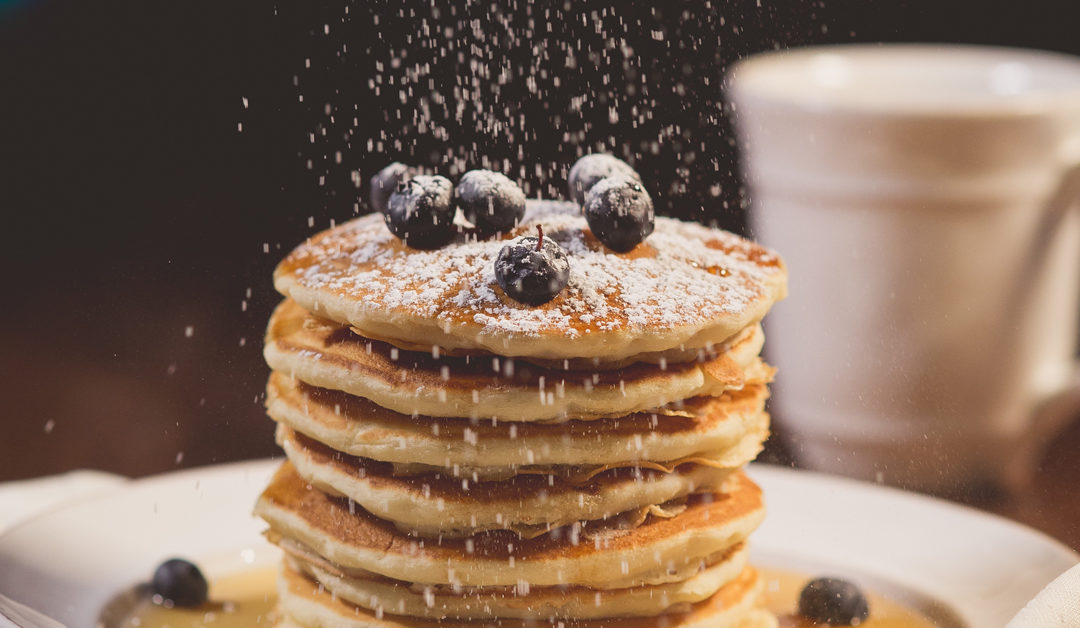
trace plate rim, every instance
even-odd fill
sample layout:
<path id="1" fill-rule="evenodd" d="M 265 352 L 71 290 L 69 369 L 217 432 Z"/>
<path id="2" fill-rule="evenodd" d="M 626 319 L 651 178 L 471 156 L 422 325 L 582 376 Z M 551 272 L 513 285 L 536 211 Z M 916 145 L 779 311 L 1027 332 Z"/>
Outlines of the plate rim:
<path id="1" fill-rule="evenodd" d="M 1011 538 L 1024 538 L 1030 544 L 1024 547 L 1039 547 L 1064 563 L 1080 563 L 1080 555 L 1060 541 L 1043 532 L 1002 516 L 941 499 L 896 488 L 835 475 L 758 462 L 748 466 L 748 475 L 764 486 L 767 507 L 771 505 L 769 485 L 776 487 L 785 486 L 788 491 L 811 487 L 813 491 L 836 492 L 846 499 L 857 499 L 860 494 L 871 494 L 890 503 L 904 504 L 904 508 L 927 512 L 979 526 L 998 525 Z M 10 545 L 24 537 L 33 538 L 35 526 L 46 526 L 51 518 L 63 517 L 65 512 L 112 499 L 126 500 L 125 495 L 137 495 L 137 491 L 152 490 L 155 484 L 164 483 L 180 486 L 190 479 L 197 488 L 201 481 L 223 474 L 235 474 L 236 479 L 253 475 L 269 478 L 272 471 L 284 459 L 279 456 L 196 467 L 133 479 L 88 496 L 80 496 L 20 522 L 0 534 L 0 565 L 13 556 Z M 58 583 L 58 593 L 83 592 L 89 598 L 99 599 L 99 609 L 118 591 L 112 587 L 102 591 L 101 584 L 77 587 L 75 583 Z M 949 597 L 931 596 L 953 610 L 973 628 L 981 628 L 986 622 L 972 619 L 961 604 Z M 780 549 L 758 542 L 754 556 L 774 556 L 782 553 Z M 223 489 L 226 494 L 234 494 L 241 489 L 241 484 L 231 484 Z M 237 508 L 237 516 L 255 519 L 248 508 Z M 818 562 L 805 556 L 793 556 L 792 561 L 805 563 Z M 0 592 L 24 603 L 17 592 L 11 594 L 0 587 Z M 895 580 L 889 576 L 856 571 L 879 579 Z M 5 577 L 0 568 L 0 585 L 13 580 L 12 576 Z M 54 607 L 45 607 L 44 611 L 48 614 L 56 612 Z M 766 526 L 777 517 L 766 516 Z M 94 625 L 95 618 L 87 618 L 87 625 Z M 242 495 L 254 501 L 255 493 Z M 924 597 L 925 591 L 914 591 Z M 902 582 L 897 587 L 908 588 Z M 761 563 L 776 564 L 770 560 Z M 251 542 L 263 541 L 260 537 Z"/>
<path id="2" fill-rule="evenodd" d="M 892 500 L 907 501 L 919 508 L 929 508 L 950 511 L 951 515 L 991 521 L 1009 528 L 1014 532 L 1038 539 L 1049 547 L 1054 547 L 1063 557 L 1070 557 L 1075 563 L 1080 563 L 1080 552 L 1074 550 L 1062 541 L 1041 530 L 1005 516 L 935 496 L 831 473 L 809 470 L 769 463 L 755 462 L 749 465 L 748 474 L 753 479 L 771 475 L 796 477 L 845 486 L 845 490 L 859 491 L 864 490 L 889 496 Z M 767 492 L 764 499 L 768 499 Z"/>

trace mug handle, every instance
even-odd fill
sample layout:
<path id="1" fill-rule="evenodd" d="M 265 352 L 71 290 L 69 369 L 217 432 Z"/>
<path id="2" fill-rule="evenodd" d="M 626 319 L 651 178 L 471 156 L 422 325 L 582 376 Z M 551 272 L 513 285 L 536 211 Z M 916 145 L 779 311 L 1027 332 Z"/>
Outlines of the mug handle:
<path id="1" fill-rule="evenodd" d="M 1029 463 L 1034 461 L 1042 452 L 1047 442 L 1071 420 L 1080 415 L 1080 359 L 1074 363 L 1072 380 L 1061 389 L 1051 393 L 1036 407 L 1031 433 L 1025 444 L 1026 454 L 1018 457 Z M 1048 202 L 1043 221 L 1039 228 L 1037 244 L 1024 262 L 1025 271 L 1035 272 L 1045 259 L 1039 252 L 1047 249 L 1045 245 L 1062 225 L 1069 212 L 1080 210 L 1080 160 L 1065 170 L 1059 186 Z M 1021 299 L 1013 302 L 1018 304 L 1024 303 L 1022 295 L 1016 295 Z M 1027 470 L 1033 468 L 1033 464 L 1026 464 Z M 1025 273 L 1020 276 L 1036 276 Z"/>

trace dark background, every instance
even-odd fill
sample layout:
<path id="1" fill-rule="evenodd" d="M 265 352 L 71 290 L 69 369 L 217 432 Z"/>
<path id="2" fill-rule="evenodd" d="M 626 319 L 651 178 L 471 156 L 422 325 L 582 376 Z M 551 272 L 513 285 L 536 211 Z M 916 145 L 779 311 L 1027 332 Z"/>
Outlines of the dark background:
<path id="1" fill-rule="evenodd" d="M 267 372 L 260 355 L 262 328 L 277 298 L 269 282 L 273 266 L 293 244 L 329 224 L 366 211 L 366 190 L 355 186 L 391 160 L 428 165 L 448 175 L 489 163 L 521 180 L 531 196 L 561 194 L 567 168 L 583 152 L 608 149 L 636 163 L 662 212 L 742 230 L 745 199 L 738 180 L 733 143 L 721 106 L 723 69 L 730 61 L 758 51 L 806 44 L 891 41 L 964 42 L 1032 47 L 1080 53 L 1080 33 L 1068 10 L 1075 2 L 908 1 L 792 2 L 744 0 L 664 4 L 662 10 L 620 2 L 616 11 L 585 3 L 436 3 L 292 2 L 221 0 L 185 2 L 44 1 L 0 2 L 0 197 L 4 296 L 0 311 L 1 481 L 87 467 L 134 475 L 275 453 L 271 422 L 262 414 L 261 393 Z"/>

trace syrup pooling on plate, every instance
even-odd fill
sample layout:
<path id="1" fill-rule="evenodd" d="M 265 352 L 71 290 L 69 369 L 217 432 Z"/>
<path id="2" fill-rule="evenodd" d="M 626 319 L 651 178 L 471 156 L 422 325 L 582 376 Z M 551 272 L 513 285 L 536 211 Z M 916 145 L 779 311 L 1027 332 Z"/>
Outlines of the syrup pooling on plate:
<path id="1" fill-rule="evenodd" d="M 766 607 L 777 616 L 780 628 L 820 628 L 821 625 L 801 617 L 797 613 L 799 596 L 802 588 L 814 577 L 801 573 L 776 569 L 762 569 L 766 580 Z M 917 610 L 872 590 L 863 590 L 869 602 L 870 612 L 867 620 L 859 624 L 859 628 L 933 628 L 938 625 Z"/>
<path id="2" fill-rule="evenodd" d="M 273 611 L 276 604 L 275 580 L 277 568 L 264 568 L 235 573 L 216 578 L 211 583 L 209 602 L 195 608 L 169 608 L 155 603 L 147 597 L 143 596 L 115 628 L 192 628 L 198 627 L 229 628 L 272 627 L 276 623 Z M 114 628 L 106 624 L 105 628 Z"/>
<path id="3" fill-rule="evenodd" d="M 169 609 L 144 601 L 118 628 L 183 628 L 207 626 L 217 628 L 273 626 L 272 611 L 276 602 L 275 569 L 262 569 L 238 574 L 215 580 L 212 584 L 211 599 L 215 601 L 200 609 Z M 810 577 L 796 572 L 772 569 L 762 569 L 766 582 L 767 608 L 778 616 L 780 628 L 812 628 L 816 625 L 795 615 L 799 592 Z M 866 593 L 870 601 L 871 612 L 869 619 L 861 624 L 859 628 L 933 628 L 936 624 L 918 611 L 873 591 Z"/>

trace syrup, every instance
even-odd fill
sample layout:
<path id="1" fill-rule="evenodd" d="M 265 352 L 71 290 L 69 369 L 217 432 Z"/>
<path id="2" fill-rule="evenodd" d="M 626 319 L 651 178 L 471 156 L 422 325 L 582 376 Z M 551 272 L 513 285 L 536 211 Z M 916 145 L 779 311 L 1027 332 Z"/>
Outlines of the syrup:
<path id="1" fill-rule="evenodd" d="M 800 617 L 796 614 L 799 595 L 805 585 L 813 576 L 787 571 L 759 568 L 766 581 L 767 608 L 777 616 L 780 628 L 821 628 L 820 625 Z M 859 625 L 859 628 L 932 628 L 939 625 L 916 610 L 878 593 L 864 588 L 870 609 L 870 614 L 867 620 Z"/>
<path id="2" fill-rule="evenodd" d="M 116 628 L 187 628 L 206 627 L 219 628 L 270 627 L 275 624 L 274 609 L 276 602 L 276 566 L 240 572 L 214 579 L 210 585 L 209 597 L 210 601 L 197 608 L 167 608 L 143 597 Z"/>
<path id="3" fill-rule="evenodd" d="M 272 626 L 274 622 L 273 609 L 276 602 L 275 588 L 276 568 L 267 568 L 244 572 L 216 579 L 211 584 L 210 597 L 213 601 L 196 609 L 169 609 L 146 600 L 141 601 L 120 624 L 118 628 L 193 628 L 197 627 L 234 628 L 257 626 Z M 814 628 L 818 625 L 798 617 L 795 612 L 799 593 L 811 576 L 794 572 L 771 569 L 761 569 L 766 581 L 767 608 L 778 616 L 780 628 Z M 932 628 L 939 625 L 918 611 L 880 594 L 866 591 L 871 611 L 869 618 L 859 628 Z"/>

